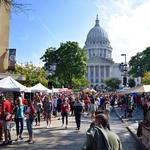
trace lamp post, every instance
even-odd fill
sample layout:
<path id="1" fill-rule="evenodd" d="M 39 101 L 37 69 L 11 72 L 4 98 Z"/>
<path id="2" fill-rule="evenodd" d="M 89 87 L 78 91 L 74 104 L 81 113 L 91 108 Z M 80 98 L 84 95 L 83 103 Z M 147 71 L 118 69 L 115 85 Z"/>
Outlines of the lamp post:
<path id="1" fill-rule="evenodd" d="M 123 78 L 123 84 L 126 88 L 127 80 L 127 65 L 126 58 L 126 54 L 122 54 L 120 55 L 125 57 L 125 63 L 123 65 L 123 71 L 124 73 Z"/>

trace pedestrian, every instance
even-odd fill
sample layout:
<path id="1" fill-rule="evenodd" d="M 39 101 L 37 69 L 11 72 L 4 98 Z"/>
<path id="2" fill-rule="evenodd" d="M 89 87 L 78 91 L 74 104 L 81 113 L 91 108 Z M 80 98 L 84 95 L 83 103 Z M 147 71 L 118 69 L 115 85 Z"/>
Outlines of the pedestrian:
<path id="1" fill-rule="evenodd" d="M 10 144 L 12 143 L 11 136 L 11 124 L 12 118 L 13 108 L 11 103 L 10 100 L 6 99 L 6 98 L 3 94 L 2 96 L 2 113 L 4 117 L 3 120 L 4 118 L 3 122 L 4 128 L 4 132 L 5 142 L 4 140 L 3 144 Z"/>
<path id="2" fill-rule="evenodd" d="M 24 138 L 22 136 L 24 124 L 24 104 L 23 106 L 21 97 L 18 97 L 16 107 L 15 105 L 14 112 L 15 116 L 14 120 L 15 118 L 16 129 L 16 133 L 17 137 L 16 141 L 20 140 L 18 139 L 22 140 Z"/>
<path id="3" fill-rule="evenodd" d="M 45 101 L 43 109 L 44 109 L 45 118 L 46 120 L 47 128 L 49 128 L 51 123 L 51 119 L 52 109 L 52 103 L 51 98 L 50 100 L 48 96 L 45 96 L 44 101 Z"/>
<path id="4" fill-rule="evenodd" d="M 80 130 L 81 118 L 81 114 L 83 110 L 83 106 L 81 101 L 80 101 L 79 97 L 76 97 L 76 99 L 74 105 L 74 112 L 76 124 L 77 128 L 75 129 Z"/>
<path id="5" fill-rule="evenodd" d="M 29 139 L 26 141 L 30 144 L 34 143 L 33 142 L 33 136 L 32 125 L 34 118 L 35 113 L 35 109 L 33 105 L 31 100 L 29 99 L 27 99 L 27 110 L 25 111 L 26 119 L 27 128 L 29 136 Z"/>
<path id="6" fill-rule="evenodd" d="M 91 120 L 92 122 L 95 116 L 95 112 L 98 110 L 98 106 L 96 102 L 95 101 L 94 97 L 91 97 L 91 103 L 89 105 L 89 111 L 91 115 Z"/>
<path id="7" fill-rule="evenodd" d="M 85 142 L 81 149 L 84 150 L 122 150 L 122 146 L 121 142 L 119 138 L 115 133 L 108 129 L 108 116 L 102 113 L 97 115 L 96 114 L 95 121 L 87 131 L 86 141 Z"/>
<path id="8" fill-rule="evenodd" d="M 34 99 L 34 104 L 33 102 L 34 106 L 34 107 L 36 111 L 36 116 L 35 120 L 36 124 L 35 126 L 40 126 L 40 117 L 42 108 L 42 104 L 41 97 L 39 94 L 38 96 L 36 92 L 36 95 Z"/>
<path id="9" fill-rule="evenodd" d="M 107 136 L 110 147 L 111 150 L 122 150 L 122 145 L 120 139 L 117 134 L 108 129 L 108 117 L 104 114 L 100 114 L 96 115 L 95 119 L 95 123 L 97 127 L 101 127 L 104 128 L 105 132 Z"/>
<path id="10" fill-rule="evenodd" d="M 62 128 L 64 125 L 64 118 L 66 118 L 66 124 L 65 128 L 67 128 L 68 124 L 68 117 L 70 110 L 70 106 L 68 102 L 67 103 L 68 99 L 67 96 L 63 101 L 62 106 L 61 104 L 61 108 L 62 122 Z"/>
<path id="11" fill-rule="evenodd" d="M 0 98 L 0 142 L 3 142 L 3 120 L 4 120 L 2 112 L 2 103 Z"/>
<path id="12" fill-rule="evenodd" d="M 57 108 L 58 116 L 58 120 L 60 120 L 61 107 L 63 102 L 61 95 L 60 94 L 57 100 Z"/>

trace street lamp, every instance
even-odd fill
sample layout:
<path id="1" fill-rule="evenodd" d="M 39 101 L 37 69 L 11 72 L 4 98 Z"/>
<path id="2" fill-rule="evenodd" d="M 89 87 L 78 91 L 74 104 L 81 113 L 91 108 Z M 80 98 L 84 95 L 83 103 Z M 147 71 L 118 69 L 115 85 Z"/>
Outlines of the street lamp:
<path id="1" fill-rule="evenodd" d="M 127 82 L 127 65 L 126 58 L 126 54 L 122 54 L 120 55 L 125 57 L 125 63 L 123 65 L 123 69 L 124 73 L 123 78 L 123 85 L 126 86 Z"/>
<path id="2" fill-rule="evenodd" d="M 126 54 L 121 54 L 121 56 L 125 56 L 125 65 L 126 63 Z"/>

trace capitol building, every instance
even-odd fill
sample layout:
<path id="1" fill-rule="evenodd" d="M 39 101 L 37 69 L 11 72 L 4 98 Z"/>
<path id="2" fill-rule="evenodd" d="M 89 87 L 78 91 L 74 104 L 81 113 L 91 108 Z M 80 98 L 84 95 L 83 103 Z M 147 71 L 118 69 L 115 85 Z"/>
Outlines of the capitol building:
<path id="1" fill-rule="evenodd" d="M 111 77 L 119 78 L 121 81 L 121 73 L 119 69 L 119 64 L 115 63 L 114 62 L 112 58 L 112 48 L 106 31 L 100 26 L 98 16 L 98 14 L 95 23 L 95 25 L 88 33 L 85 44 L 84 48 L 86 51 L 88 60 L 87 61 L 87 72 L 86 76 L 90 84 L 90 86 L 100 86 L 104 85 L 104 81 L 108 78 L 113 78 Z"/>

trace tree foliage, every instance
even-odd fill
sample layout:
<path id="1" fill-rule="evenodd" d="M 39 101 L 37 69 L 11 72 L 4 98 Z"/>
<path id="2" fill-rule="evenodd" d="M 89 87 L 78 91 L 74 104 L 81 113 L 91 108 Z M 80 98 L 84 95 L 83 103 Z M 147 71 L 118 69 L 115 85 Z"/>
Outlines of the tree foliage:
<path id="1" fill-rule="evenodd" d="M 145 73 L 143 78 L 142 79 L 142 83 L 145 84 L 150 84 L 150 71 Z"/>
<path id="2" fill-rule="evenodd" d="M 73 86 L 73 79 L 79 79 L 83 78 L 84 75 L 86 70 L 86 59 L 87 61 L 85 50 L 79 47 L 77 42 L 74 42 L 68 41 L 65 43 L 61 43 L 59 48 L 58 49 L 54 48 L 51 47 L 47 49 L 45 53 L 41 58 L 44 63 L 45 70 L 46 70 L 51 74 L 53 74 L 55 71 L 55 75 L 62 85 L 72 88 Z M 55 65 L 55 70 L 54 68 Z"/>
<path id="3" fill-rule="evenodd" d="M 26 76 L 26 80 L 21 82 L 23 83 L 22 84 L 26 85 L 28 87 L 34 86 L 36 84 L 40 82 L 42 84 L 46 86 L 47 86 L 48 82 L 48 78 L 46 73 L 44 69 L 39 67 L 37 67 L 32 64 L 27 63 L 27 64 L 24 65 L 24 66 L 16 64 L 15 69 L 15 73 L 17 74 L 24 75 Z"/>
<path id="4" fill-rule="evenodd" d="M 133 86 L 134 88 L 136 84 L 134 80 L 134 79 L 130 78 L 128 81 L 128 86 L 132 88 Z"/>
<path id="5" fill-rule="evenodd" d="M 146 48 L 143 52 L 138 53 L 134 56 L 133 56 L 129 62 L 130 68 L 129 74 L 133 76 L 133 77 L 137 77 L 142 76 L 143 78 L 144 73 L 150 71 L 150 47 Z"/>
<path id="6" fill-rule="evenodd" d="M 75 88 L 76 89 L 80 89 L 82 87 L 87 87 L 89 83 L 89 82 L 84 76 L 78 79 L 73 79 L 73 84 Z"/>
<path id="7" fill-rule="evenodd" d="M 15 12 L 19 12 L 17 11 L 22 12 L 23 12 L 30 9 L 29 8 L 28 6 L 30 5 L 28 4 L 23 3 L 23 1 L 20 2 L 20 0 L 0 0 L 0 4 L 4 4 L 6 7 L 7 8 L 12 8 Z"/>
<path id="8" fill-rule="evenodd" d="M 115 89 L 119 88 L 119 86 L 121 82 L 118 78 L 109 78 L 105 80 L 105 83 L 107 87 L 112 89 L 113 90 L 117 90 Z"/>

